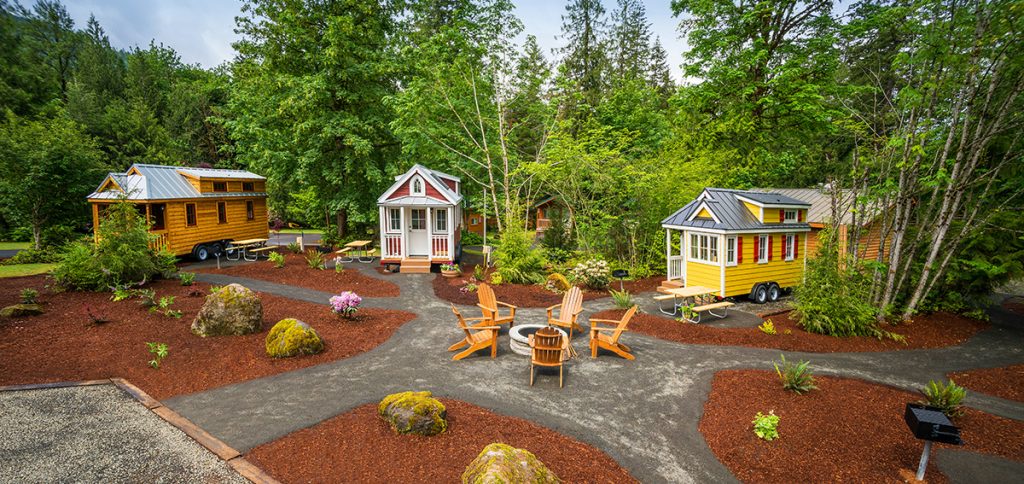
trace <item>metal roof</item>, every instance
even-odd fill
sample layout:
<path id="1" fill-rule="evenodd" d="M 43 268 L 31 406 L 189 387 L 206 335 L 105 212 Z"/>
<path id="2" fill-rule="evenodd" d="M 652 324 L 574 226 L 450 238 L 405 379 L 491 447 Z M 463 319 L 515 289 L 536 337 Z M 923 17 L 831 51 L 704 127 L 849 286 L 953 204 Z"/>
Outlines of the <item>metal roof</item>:
<path id="1" fill-rule="evenodd" d="M 388 200 L 380 204 L 384 206 L 451 206 L 452 204 L 432 198 L 423 196 L 405 196 Z"/>
<path id="2" fill-rule="evenodd" d="M 396 177 L 395 183 L 384 192 L 378 199 L 378 204 L 394 205 L 386 199 L 415 174 L 418 173 L 436 189 L 447 199 L 453 204 L 457 204 L 462 200 L 462 196 L 450 189 L 444 181 L 445 178 L 460 182 L 459 178 L 427 168 L 419 164 L 415 164 L 412 168 L 405 173 Z M 420 198 L 418 197 L 403 197 L 395 200 L 399 200 L 403 198 Z"/>
<path id="3" fill-rule="evenodd" d="M 124 191 L 128 200 L 154 200 L 266 196 L 263 192 L 230 192 L 200 193 L 179 171 L 183 167 L 145 164 L 135 164 L 125 173 L 109 173 L 108 178 L 113 179 Z M 100 191 L 108 179 L 104 179 L 97 189 L 86 198 L 91 199 L 106 199 L 113 200 L 122 197 L 121 192 L 116 190 Z M 240 179 L 264 179 L 264 178 L 243 170 L 211 170 L 217 172 L 237 172 L 245 176 L 234 176 Z M 133 169 L 140 174 L 129 174 Z"/>
<path id="4" fill-rule="evenodd" d="M 822 188 L 784 188 L 780 189 L 763 189 L 767 191 L 777 193 L 809 203 L 811 207 L 808 211 L 807 222 L 812 223 L 825 223 L 833 218 L 832 209 L 832 192 Z M 840 205 L 847 208 L 841 217 L 840 224 L 850 224 L 853 220 L 852 199 L 854 195 L 852 190 L 840 190 Z M 861 222 L 867 223 L 877 217 L 880 212 L 879 207 L 877 204 L 866 207 L 866 213 L 861 215 Z"/>
<path id="5" fill-rule="evenodd" d="M 177 168 L 177 171 L 198 178 L 238 179 L 249 180 L 265 180 L 265 177 L 255 174 L 245 170 L 233 170 L 206 168 Z M 158 165 L 135 165 L 138 166 L 160 166 Z"/>
<path id="6" fill-rule="evenodd" d="M 692 201 L 662 221 L 662 226 L 688 227 L 727 231 L 755 231 L 761 229 L 778 229 L 783 226 L 788 229 L 810 229 L 809 225 L 805 223 L 767 224 L 761 223 L 743 204 L 738 196 L 754 199 L 751 194 L 759 200 L 788 200 L 783 202 L 774 201 L 769 203 L 809 205 L 804 202 L 780 195 L 768 196 L 763 192 L 757 192 L 712 188 L 706 188 L 698 198 Z M 704 204 L 717 219 L 689 218 Z"/>

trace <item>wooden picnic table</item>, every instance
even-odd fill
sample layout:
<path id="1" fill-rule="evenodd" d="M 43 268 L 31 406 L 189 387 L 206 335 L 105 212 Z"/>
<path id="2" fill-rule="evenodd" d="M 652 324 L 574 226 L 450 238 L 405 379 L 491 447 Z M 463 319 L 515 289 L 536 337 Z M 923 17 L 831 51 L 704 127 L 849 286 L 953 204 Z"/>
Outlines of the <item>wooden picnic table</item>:
<path id="1" fill-rule="evenodd" d="M 372 258 L 368 257 L 368 247 L 374 242 L 371 240 L 356 240 L 345 244 L 345 247 L 349 247 L 355 252 L 360 252 L 362 253 L 356 256 L 356 260 L 366 263 L 372 262 Z"/>
<path id="2" fill-rule="evenodd" d="M 229 250 L 227 258 L 230 260 L 238 260 L 240 256 L 246 260 L 257 260 L 255 259 L 250 259 L 247 250 L 261 246 L 267 243 L 270 239 L 262 238 L 257 238 L 255 239 L 247 239 L 235 241 L 232 241 L 229 249 L 237 251 L 234 259 L 230 257 L 231 252 Z"/>
<path id="3" fill-rule="evenodd" d="M 671 295 L 673 300 L 672 311 L 669 312 L 663 308 L 659 308 L 663 313 L 674 315 L 681 307 L 684 301 L 702 297 L 713 294 L 718 291 L 716 289 L 703 286 L 687 286 L 687 287 L 667 289 L 663 291 L 669 295 Z"/>
<path id="4" fill-rule="evenodd" d="M 248 239 L 236 241 L 232 241 L 232 246 L 235 247 L 258 245 L 266 243 L 270 239 L 260 238 L 255 239 Z"/>

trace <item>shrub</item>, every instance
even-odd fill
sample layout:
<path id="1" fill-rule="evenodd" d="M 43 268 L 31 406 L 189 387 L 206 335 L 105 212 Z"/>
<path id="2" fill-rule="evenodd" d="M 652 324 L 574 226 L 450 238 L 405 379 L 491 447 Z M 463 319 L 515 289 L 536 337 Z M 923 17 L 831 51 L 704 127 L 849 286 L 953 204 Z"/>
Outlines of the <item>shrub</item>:
<path id="1" fill-rule="evenodd" d="M 302 252 L 302 247 L 296 242 L 292 242 L 287 244 L 286 249 L 287 250 L 292 253 L 297 254 L 303 253 Z"/>
<path id="2" fill-rule="evenodd" d="M 610 271 L 607 262 L 599 259 L 592 259 L 578 264 L 571 271 L 573 278 L 578 282 L 582 283 L 588 287 L 596 289 L 602 289 L 608 286 L 610 278 Z"/>
<path id="3" fill-rule="evenodd" d="M 780 417 L 775 415 L 772 410 L 766 415 L 758 412 L 752 422 L 754 426 L 754 433 L 760 438 L 768 441 L 772 441 L 780 436 L 777 429 Z"/>
<path id="4" fill-rule="evenodd" d="M 269 261 L 274 264 L 275 268 L 284 268 L 286 259 L 283 254 L 276 252 L 271 252 L 268 256 Z"/>
<path id="5" fill-rule="evenodd" d="M 486 275 L 485 268 L 481 265 L 475 265 L 473 271 L 473 278 L 478 281 L 482 282 L 486 279 Z"/>
<path id="6" fill-rule="evenodd" d="M 17 252 L 14 256 L 6 259 L 0 260 L 0 265 L 36 264 L 37 263 L 50 263 L 59 261 L 60 255 L 52 250 L 46 249 L 41 249 L 29 248 Z"/>
<path id="7" fill-rule="evenodd" d="M 483 241 L 482 237 L 475 233 L 463 230 L 461 236 L 461 244 L 463 247 L 468 246 L 475 246 L 482 245 Z"/>
<path id="8" fill-rule="evenodd" d="M 362 298 L 355 293 L 348 291 L 341 292 L 341 294 L 331 297 L 329 301 L 334 313 L 344 317 L 349 318 L 356 313 L 360 304 L 361 304 Z"/>
<path id="9" fill-rule="evenodd" d="M 792 391 L 798 394 L 802 394 L 811 390 L 817 389 L 814 383 L 812 372 L 808 369 L 809 361 L 801 361 L 795 365 L 786 361 L 785 356 L 781 354 L 781 368 L 778 362 L 774 363 L 774 367 L 783 385 L 784 389 Z"/>
<path id="10" fill-rule="evenodd" d="M 502 277 L 501 273 L 495 273 L 491 275 L 490 280 L 490 284 L 496 286 L 501 285 L 504 281 L 503 277 Z"/>
<path id="11" fill-rule="evenodd" d="M 773 322 L 769 319 L 770 320 L 765 320 L 762 324 L 758 326 L 758 329 L 764 333 L 770 335 L 774 335 L 778 333 Z"/>
<path id="12" fill-rule="evenodd" d="M 621 291 L 617 291 L 613 290 L 609 290 L 613 301 L 616 307 L 623 309 L 627 309 L 633 306 L 633 301 L 632 296 L 629 292 L 625 290 Z"/>
<path id="13" fill-rule="evenodd" d="M 155 369 L 159 369 L 161 362 L 168 354 L 168 346 L 164 343 L 147 342 L 146 344 L 150 353 L 153 355 L 153 359 L 148 362 L 150 366 Z"/>
<path id="14" fill-rule="evenodd" d="M 324 254 L 316 250 L 308 250 L 306 253 L 305 258 L 307 265 L 311 268 L 322 270 L 325 268 L 324 261 Z"/>
<path id="15" fill-rule="evenodd" d="M 566 277 L 556 272 L 549 275 L 546 280 L 545 287 L 552 292 L 561 293 L 568 291 L 571 287 L 571 285 Z"/>
<path id="16" fill-rule="evenodd" d="M 38 291 L 34 289 L 30 288 L 25 288 L 20 291 L 20 299 L 22 304 L 36 304 L 38 296 Z"/>
<path id="17" fill-rule="evenodd" d="M 930 406 L 938 408 L 946 415 L 951 418 L 963 415 L 963 411 L 961 407 L 962 402 L 966 395 L 965 387 L 957 386 L 951 378 L 948 383 L 931 380 L 921 391 L 927 401 L 919 402 Z"/>
<path id="18" fill-rule="evenodd" d="M 460 288 L 460 292 L 464 294 L 476 292 L 478 288 L 477 284 L 469 281 L 463 281 L 465 285 Z"/>
<path id="19" fill-rule="evenodd" d="M 494 254 L 494 258 L 498 273 L 502 281 L 519 284 L 538 284 L 544 281 L 544 267 L 546 262 L 542 251 L 533 248 L 531 233 L 519 228 L 520 224 L 510 224 L 508 228 L 501 234 L 499 242 Z"/>
<path id="20" fill-rule="evenodd" d="M 183 286 L 190 286 L 194 284 L 195 277 L 195 273 L 187 272 L 180 272 L 179 275 L 180 284 Z"/>
<path id="21" fill-rule="evenodd" d="M 172 309 L 171 308 L 175 300 L 175 296 L 165 296 L 160 298 L 156 303 L 148 307 L 150 312 L 160 312 L 169 317 L 179 318 L 183 315 L 180 311 Z"/>
<path id="22" fill-rule="evenodd" d="M 129 292 L 134 297 L 138 297 L 138 304 L 145 309 L 151 309 L 159 305 L 158 304 L 155 291 L 152 289 L 134 289 Z"/>

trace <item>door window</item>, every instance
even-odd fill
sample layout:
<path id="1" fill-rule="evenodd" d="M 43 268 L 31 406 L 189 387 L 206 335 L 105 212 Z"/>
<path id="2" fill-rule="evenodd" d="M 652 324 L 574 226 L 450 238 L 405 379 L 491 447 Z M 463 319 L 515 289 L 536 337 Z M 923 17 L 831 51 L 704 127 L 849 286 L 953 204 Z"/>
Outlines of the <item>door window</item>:
<path id="1" fill-rule="evenodd" d="M 411 230 L 426 230 L 426 209 L 411 209 Z"/>

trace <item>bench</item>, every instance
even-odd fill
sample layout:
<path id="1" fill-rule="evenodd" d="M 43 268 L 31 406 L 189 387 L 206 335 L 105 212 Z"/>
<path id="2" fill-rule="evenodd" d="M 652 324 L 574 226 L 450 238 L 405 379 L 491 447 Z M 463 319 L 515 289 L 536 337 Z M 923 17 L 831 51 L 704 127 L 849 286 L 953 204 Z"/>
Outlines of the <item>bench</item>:
<path id="1" fill-rule="evenodd" d="M 260 254 L 268 252 L 277 251 L 281 247 L 277 245 L 272 245 L 251 249 L 245 249 L 246 254 L 253 254 L 254 258 L 253 261 L 258 260 Z M 251 260 L 247 258 L 246 260 Z"/>
<path id="2" fill-rule="evenodd" d="M 659 309 L 662 313 L 672 315 L 678 310 L 679 306 L 680 305 L 676 302 L 677 296 L 670 294 L 660 295 L 654 296 L 654 300 L 659 302 Z M 672 300 L 673 302 L 671 309 L 671 311 L 665 309 L 662 301 Z"/>
<path id="3" fill-rule="evenodd" d="M 354 261 L 349 253 L 352 251 L 352 247 L 344 247 L 332 253 L 335 255 L 335 263 L 348 263 Z"/>
<path id="4" fill-rule="evenodd" d="M 376 257 L 377 253 L 377 249 L 375 248 L 368 251 L 365 251 L 363 255 L 357 256 L 357 261 L 365 263 L 369 263 L 373 262 L 374 257 Z"/>
<path id="5" fill-rule="evenodd" d="M 687 317 L 685 310 L 684 313 L 683 318 L 692 323 L 700 323 L 701 313 L 705 312 L 720 319 L 726 317 L 728 313 L 728 308 L 734 305 L 734 303 L 726 301 L 722 301 L 720 302 L 702 305 L 690 308 L 689 312 L 693 315 L 693 318 Z M 718 314 L 713 311 L 719 309 L 724 309 L 723 314 Z"/>

